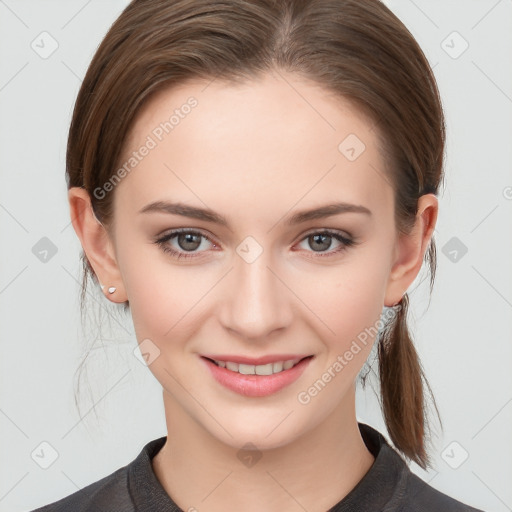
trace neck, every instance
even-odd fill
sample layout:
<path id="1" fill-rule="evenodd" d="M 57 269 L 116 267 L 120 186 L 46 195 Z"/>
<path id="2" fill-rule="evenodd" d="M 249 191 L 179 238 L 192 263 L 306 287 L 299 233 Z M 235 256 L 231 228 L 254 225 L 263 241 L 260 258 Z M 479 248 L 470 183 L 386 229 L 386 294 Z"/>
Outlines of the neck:
<path id="1" fill-rule="evenodd" d="M 348 494 L 369 470 L 375 459 L 368 450 L 360 434 L 355 414 L 355 389 L 353 393 L 348 392 L 346 400 L 321 424 L 287 445 L 264 451 L 256 463 L 244 465 L 237 456 L 239 450 L 226 445 L 215 438 L 183 410 L 170 394 L 164 391 L 164 401 L 168 434 L 166 443 L 152 461 L 155 474 L 165 490 L 182 510 L 225 511 L 227 502 L 231 510 L 260 511 L 263 503 L 266 511 L 325 511 L 332 507 Z"/>

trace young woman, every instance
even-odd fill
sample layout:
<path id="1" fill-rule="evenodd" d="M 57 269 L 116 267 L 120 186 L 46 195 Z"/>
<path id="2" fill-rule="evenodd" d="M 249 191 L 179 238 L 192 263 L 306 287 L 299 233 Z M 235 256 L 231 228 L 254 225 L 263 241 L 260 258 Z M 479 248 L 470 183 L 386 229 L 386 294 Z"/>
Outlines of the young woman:
<path id="1" fill-rule="evenodd" d="M 84 289 L 89 276 L 109 300 L 130 311 L 142 356 L 163 389 L 168 436 L 150 441 L 129 465 L 40 511 L 331 511 L 476 511 L 431 487 L 409 470 L 406 458 L 427 468 L 428 414 L 423 386 L 428 386 L 407 327 L 408 289 L 427 259 L 433 280 L 437 263 L 433 235 L 438 213 L 437 193 L 443 176 L 444 118 L 435 79 L 422 51 L 404 25 L 378 0 L 133 0 L 114 23 L 93 58 L 76 101 L 67 150 L 67 179 L 72 222 L 84 250 Z M 377 430 L 356 420 L 355 382 L 374 345 L 378 347 L 382 408 L 391 444 Z"/>

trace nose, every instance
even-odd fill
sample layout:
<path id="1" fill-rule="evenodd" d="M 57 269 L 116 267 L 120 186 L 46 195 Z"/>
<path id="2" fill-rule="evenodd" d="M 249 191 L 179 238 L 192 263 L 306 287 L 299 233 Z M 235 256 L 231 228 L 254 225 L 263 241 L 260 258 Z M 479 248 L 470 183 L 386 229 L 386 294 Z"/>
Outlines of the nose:
<path id="1" fill-rule="evenodd" d="M 279 274 L 273 267 L 271 259 L 268 255 L 271 251 L 263 251 L 254 261 L 248 262 L 237 255 L 234 261 L 234 267 L 225 280 L 223 300 L 220 316 L 223 326 L 242 338 L 253 341 L 264 340 L 273 334 L 277 330 L 286 328 L 291 323 L 293 313 L 290 300 L 293 295 Z"/>

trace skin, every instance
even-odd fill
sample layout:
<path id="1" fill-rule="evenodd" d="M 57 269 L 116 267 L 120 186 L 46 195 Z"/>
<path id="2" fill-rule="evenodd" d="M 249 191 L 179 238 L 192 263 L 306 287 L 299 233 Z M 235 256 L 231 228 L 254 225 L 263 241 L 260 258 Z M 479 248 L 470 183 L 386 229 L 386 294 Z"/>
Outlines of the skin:
<path id="1" fill-rule="evenodd" d="M 183 510 L 243 510 L 294 511 L 324 511 L 336 504 L 360 481 L 375 460 L 360 437 L 355 410 L 355 380 L 375 341 L 372 337 L 351 360 L 308 404 L 299 403 L 297 396 L 318 380 L 364 329 L 377 324 L 383 308 L 399 301 L 420 270 L 437 219 L 438 203 L 433 193 L 420 197 L 415 227 L 409 236 L 398 236 L 395 226 L 393 190 L 384 176 L 384 163 L 372 123 L 347 101 L 337 98 L 303 78 L 279 71 L 239 85 L 196 80 L 159 93 L 146 104 L 134 123 L 124 157 L 141 146 L 156 127 L 193 95 L 199 103 L 115 188 L 114 225 L 109 232 L 93 217 L 88 194 L 81 188 L 69 189 L 72 224 L 109 300 L 118 303 L 129 300 L 138 343 L 148 337 L 161 353 L 148 367 L 162 385 L 168 435 L 167 442 L 153 460 L 154 472 L 166 491 Z M 255 356 L 284 353 L 315 355 L 299 380 L 268 397 L 245 397 L 223 387 L 212 378 L 198 355 L 207 353 Z M 230 227 L 165 213 L 138 213 L 141 208 L 155 200 L 171 200 L 211 209 L 227 217 Z M 373 215 L 350 212 L 287 227 L 285 221 L 292 213 L 342 200 L 369 208 Z M 177 260 L 153 243 L 155 238 L 177 228 L 189 228 L 210 236 L 192 249 L 176 237 L 166 243 L 176 250 L 195 253 L 197 257 Z M 357 239 L 358 243 L 334 255 L 342 243 L 331 237 L 322 247 L 308 236 L 328 228 Z M 367 146 L 357 160 L 349 161 L 337 147 L 352 132 Z M 250 264 L 235 251 L 247 236 L 253 237 L 264 251 Z M 242 464 L 236 453 L 249 441 L 258 448 L 261 458 L 251 468 Z M 108 286 L 118 287 L 113 295 L 106 292 Z"/>

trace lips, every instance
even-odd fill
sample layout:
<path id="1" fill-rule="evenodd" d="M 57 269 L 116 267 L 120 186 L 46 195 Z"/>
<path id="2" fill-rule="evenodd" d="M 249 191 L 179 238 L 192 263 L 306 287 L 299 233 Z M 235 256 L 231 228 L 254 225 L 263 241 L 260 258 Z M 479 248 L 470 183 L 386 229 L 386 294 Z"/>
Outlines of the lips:
<path id="1" fill-rule="evenodd" d="M 297 356 L 286 354 L 287 355 L 269 356 L 253 360 L 245 357 L 215 355 L 215 358 L 208 356 L 199 357 L 207 367 L 216 381 L 226 388 L 239 394 L 252 397 L 261 397 L 273 394 L 289 385 L 299 378 L 315 356 Z M 265 364 L 250 364 L 238 361 L 260 362 L 262 358 Z M 285 370 L 284 365 L 287 361 L 293 362 L 288 364 Z M 218 364 L 225 362 L 224 368 Z M 278 371 L 274 373 L 274 363 Z M 269 372 L 272 365 L 272 373 Z M 281 371 L 278 369 L 282 365 Z M 255 373 L 258 368 L 259 373 Z"/>

